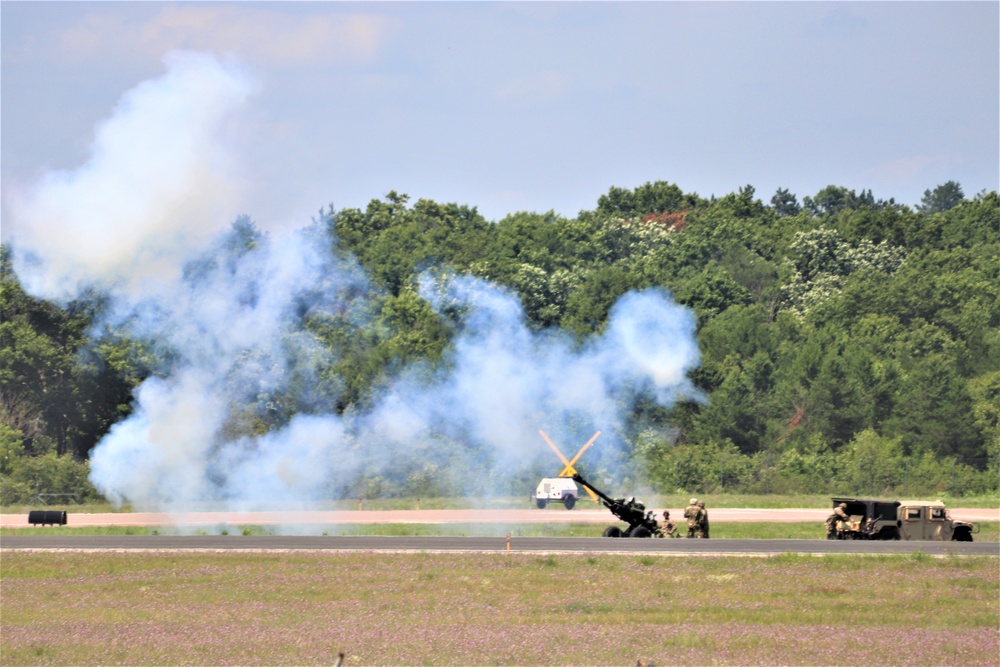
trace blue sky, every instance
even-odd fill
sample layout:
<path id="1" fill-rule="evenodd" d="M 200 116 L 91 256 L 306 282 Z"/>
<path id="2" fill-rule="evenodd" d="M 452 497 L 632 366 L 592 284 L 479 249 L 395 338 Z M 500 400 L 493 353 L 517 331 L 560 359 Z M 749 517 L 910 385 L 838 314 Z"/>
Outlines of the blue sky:
<path id="1" fill-rule="evenodd" d="M 632 187 L 662 179 L 703 196 L 721 196 L 749 183 L 766 202 L 780 186 L 803 198 L 832 183 L 914 205 L 928 188 L 955 179 L 969 196 L 998 188 L 1000 168 L 1000 2 L 551 3 L 300 3 L 2 2 L 2 160 L 3 238 L 16 237 L 18 222 L 8 206 L 9 195 L 37 181 L 46 170 L 74 170 L 89 159 L 96 126 L 113 115 L 124 93 L 166 72 L 165 55 L 178 49 L 211 53 L 245 72 L 256 88 L 225 131 L 242 181 L 231 215 L 248 214 L 264 227 L 306 223 L 323 207 L 360 207 L 392 190 L 419 197 L 474 206 L 491 221 L 517 211 L 554 212 L 571 217 L 595 204 L 611 186 Z"/>

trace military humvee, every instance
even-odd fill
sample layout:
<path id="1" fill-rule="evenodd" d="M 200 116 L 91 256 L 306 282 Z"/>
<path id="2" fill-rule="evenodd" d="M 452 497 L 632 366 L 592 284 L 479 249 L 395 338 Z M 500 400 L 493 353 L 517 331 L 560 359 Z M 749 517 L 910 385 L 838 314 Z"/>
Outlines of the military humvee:
<path id="1" fill-rule="evenodd" d="M 837 521 L 831 539 L 845 539 L 959 541 L 973 541 L 972 535 L 979 532 L 978 526 L 970 522 L 953 520 L 943 502 L 916 500 L 888 501 L 847 498 L 833 498 L 833 508 L 844 502 L 847 506 L 846 511 L 851 521 Z"/>

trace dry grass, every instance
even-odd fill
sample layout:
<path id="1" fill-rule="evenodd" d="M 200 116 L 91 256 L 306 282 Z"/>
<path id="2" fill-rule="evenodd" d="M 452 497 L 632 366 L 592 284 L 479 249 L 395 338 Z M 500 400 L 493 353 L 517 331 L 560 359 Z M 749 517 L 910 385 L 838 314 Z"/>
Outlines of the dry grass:
<path id="1" fill-rule="evenodd" d="M 633 665 L 641 658 L 659 665 L 997 665 L 1000 648 L 1000 570 L 996 557 L 934 559 L 923 555 L 886 557 L 870 556 L 675 559 L 648 556 L 484 554 L 284 553 L 51 553 L 8 551 L 3 552 L 0 662 L 4 665 L 331 665 L 339 651 L 347 652 L 347 665 Z"/>

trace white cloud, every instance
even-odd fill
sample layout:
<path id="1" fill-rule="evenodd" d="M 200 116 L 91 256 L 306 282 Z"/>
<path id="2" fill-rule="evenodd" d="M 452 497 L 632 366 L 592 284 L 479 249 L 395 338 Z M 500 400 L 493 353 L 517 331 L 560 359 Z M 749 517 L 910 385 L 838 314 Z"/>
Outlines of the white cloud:
<path id="1" fill-rule="evenodd" d="M 948 158 L 923 155 L 913 155 L 878 163 L 864 173 L 869 174 L 887 184 L 908 185 L 924 183 L 928 181 L 927 172 L 935 167 L 946 165 L 950 161 Z"/>
<path id="2" fill-rule="evenodd" d="M 547 70 L 523 77 L 508 79 L 497 89 L 495 95 L 498 100 L 518 102 L 527 104 L 550 103 L 559 99 L 566 93 L 570 84 L 570 77 L 563 73 L 551 70 Z"/>
<path id="3" fill-rule="evenodd" d="M 301 13 L 255 9 L 242 4 L 222 5 L 181 4 L 169 6 L 149 18 L 113 12 L 94 12 L 61 33 L 58 42 L 69 55 L 88 56 L 108 51 L 109 46 L 120 52 L 141 52 L 157 58 L 172 50 L 183 49 L 233 53 L 250 62 L 263 62 L 280 67 L 311 65 L 340 61 L 365 62 L 377 56 L 393 31 L 393 20 L 383 16 L 360 12 Z"/>

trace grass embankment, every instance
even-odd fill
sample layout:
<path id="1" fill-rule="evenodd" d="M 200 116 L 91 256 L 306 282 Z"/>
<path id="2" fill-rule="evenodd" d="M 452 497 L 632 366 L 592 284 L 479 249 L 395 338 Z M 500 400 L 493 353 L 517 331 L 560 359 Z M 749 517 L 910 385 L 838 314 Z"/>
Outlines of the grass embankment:
<path id="1" fill-rule="evenodd" d="M 535 507 L 533 496 L 508 496 L 473 498 L 413 498 L 343 499 L 319 502 L 278 504 L 267 509 L 310 510 L 326 511 L 362 509 L 376 511 L 425 509 L 527 509 Z M 812 508 L 830 509 L 831 495 L 788 495 L 696 494 L 710 508 L 757 508 L 768 509 L 791 508 Z M 69 512 L 110 513 L 139 511 L 130 505 L 116 506 L 109 503 L 90 503 L 73 505 L 32 506 L 24 505 L 0 506 L 0 513 L 17 514 L 36 509 L 65 510 Z M 994 496 L 952 498 L 945 495 L 926 499 L 943 500 L 948 507 L 983 508 L 1000 508 L 1000 497 Z M 679 509 L 687 506 L 691 494 L 654 495 L 636 493 L 648 507 Z M 220 511 L 232 508 L 216 503 L 193 503 L 177 509 L 181 511 Z M 582 498 L 578 507 L 583 508 L 595 507 L 588 498 Z M 844 493 L 845 496 L 878 497 L 865 494 Z M 560 511 L 555 508 L 549 511 Z"/>
<path id="2" fill-rule="evenodd" d="M 0 536 L 9 535 L 173 535 L 179 534 L 240 536 L 282 534 L 320 535 L 453 536 L 491 536 L 502 537 L 506 535 L 532 537 L 600 537 L 606 524 L 521 524 L 517 525 L 483 524 L 354 524 L 348 525 L 286 527 L 229 525 L 183 529 L 167 527 L 89 527 L 55 526 L 0 529 Z M 712 524 L 711 535 L 713 539 L 825 539 L 824 524 L 817 522 L 782 523 L 721 522 Z M 980 522 L 980 532 L 973 536 L 976 542 L 1000 542 L 1000 522 Z M 679 525 L 680 534 L 686 534 L 686 527 Z M 607 526 L 614 522 L 610 516 Z"/>
<path id="3" fill-rule="evenodd" d="M 678 559 L 647 556 L 546 556 L 522 554 L 168 553 L 50 553 L 5 551 L 2 563 L 3 610 L 0 661 L 3 665 L 153 664 L 158 665 L 330 665 L 341 650 L 351 665 L 634 665 L 639 658 L 662 665 L 823 665 L 996 665 L 1000 649 L 1000 571 L 996 557 L 861 556 Z"/>

